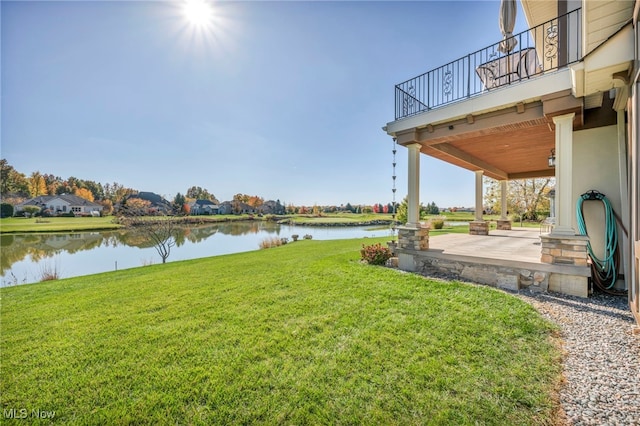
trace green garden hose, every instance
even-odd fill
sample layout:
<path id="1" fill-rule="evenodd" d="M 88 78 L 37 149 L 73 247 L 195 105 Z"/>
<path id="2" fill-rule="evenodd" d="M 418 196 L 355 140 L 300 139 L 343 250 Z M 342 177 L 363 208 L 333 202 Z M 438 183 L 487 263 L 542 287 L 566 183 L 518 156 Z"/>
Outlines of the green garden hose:
<path id="1" fill-rule="evenodd" d="M 608 293 L 619 294 L 613 288 L 617 280 L 619 267 L 618 237 L 615 214 L 610 202 L 604 194 L 594 190 L 590 190 L 579 197 L 576 206 L 576 214 L 578 227 L 580 235 L 588 235 L 586 226 L 583 215 L 583 202 L 587 200 L 599 200 L 604 204 L 605 214 L 605 231 L 604 256 L 602 260 L 594 254 L 590 241 L 587 244 L 588 253 L 592 261 L 592 279 L 596 286 L 601 290 Z"/>

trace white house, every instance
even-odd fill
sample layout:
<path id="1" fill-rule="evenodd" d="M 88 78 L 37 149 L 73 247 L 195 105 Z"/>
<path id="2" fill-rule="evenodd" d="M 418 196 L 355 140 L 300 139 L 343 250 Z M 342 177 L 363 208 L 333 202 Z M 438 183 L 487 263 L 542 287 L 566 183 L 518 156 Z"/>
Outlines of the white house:
<path id="1" fill-rule="evenodd" d="M 541 177 L 555 177 L 555 224 L 550 233 L 541 235 L 541 262 L 552 265 L 558 271 L 550 281 L 550 290 L 585 296 L 590 275 L 585 241 L 590 241 L 597 256 L 602 256 L 607 235 L 601 203 L 585 203 L 585 216 L 603 225 L 589 229 L 588 238 L 580 235 L 576 207 L 581 197 L 593 189 L 604 195 L 620 219 L 616 227 L 619 235 L 620 263 L 616 288 L 628 289 L 631 308 L 640 324 L 640 257 L 639 165 L 640 133 L 638 129 L 640 105 L 639 87 L 639 1 L 520 0 L 530 29 L 515 35 L 508 34 L 493 45 L 477 50 L 479 46 L 469 46 L 470 54 L 428 72 L 396 85 L 395 119 L 383 128 L 401 146 L 407 148 L 409 205 L 408 222 L 399 232 L 398 251 L 400 268 L 415 271 L 420 250 L 428 250 L 428 237 L 419 222 L 420 155 L 428 155 L 475 172 L 476 215 L 471 227 L 472 234 L 487 234 L 490 230 L 482 215 L 483 177 L 499 180 L 505 197 L 508 180 Z M 510 225 L 504 210 L 497 226 L 509 229 Z M 411 241 L 427 241 L 418 248 Z"/>
<path id="2" fill-rule="evenodd" d="M 75 195 L 63 194 L 65 195 L 47 196 L 39 196 L 18 204 L 14 208 L 16 213 L 23 211 L 25 206 L 36 206 L 44 210 L 49 210 L 52 215 L 57 215 L 65 213 L 72 213 L 76 215 L 92 215 L 99 214 L 102 209 L 101 205 L 82 198 Z"/>

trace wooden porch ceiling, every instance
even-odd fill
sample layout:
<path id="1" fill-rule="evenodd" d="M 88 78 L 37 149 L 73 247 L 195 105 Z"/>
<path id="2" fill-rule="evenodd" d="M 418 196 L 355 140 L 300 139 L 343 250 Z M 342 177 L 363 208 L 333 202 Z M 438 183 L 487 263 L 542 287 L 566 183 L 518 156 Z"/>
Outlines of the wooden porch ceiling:
<path id="1" fill-rule="evenodd" d="M 540 101 L 527 104 L 522 104 L 477 116 L 468 116 L 464 118 L 436 124 L 431 124 L 396 133 L 398 143 L 402 145 L 420 143 L 422 153 L 471 171 L 482 170 L 486 176 L 499 180 L 546 177 L 553 177 L 556 171 L 548 166 L 548 158 L 555 146 L 555 132 L 552 117 L 560 112 L 566 113 L 567 109 L 552 113 Z M 582 108 L 575 108 L 574 128 L 580 128 L 582 121 Z"/>
<path id="2" fill-rule="evenodd" d="M 528 127 L 486 135 L 478 132 L 472 132 L 463 138 L 434 144 L 423 145 L 421 152 L 444 161 L 472 171 L 483 170 L 487 176 L 500 180 L 507 180 L 524 178 L 554 176 L 554 169 L 548 167 L 548 158 L 555 145 L 555 136 L 548 123 L 533 123 Z"/>

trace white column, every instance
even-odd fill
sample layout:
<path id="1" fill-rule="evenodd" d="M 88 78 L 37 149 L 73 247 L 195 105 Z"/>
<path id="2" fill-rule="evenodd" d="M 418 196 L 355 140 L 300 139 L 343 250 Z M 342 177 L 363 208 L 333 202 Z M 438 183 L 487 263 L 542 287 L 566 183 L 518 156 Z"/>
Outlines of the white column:
<path id="1" fill-rule="evenodd" d="M 420 167 L 420 151 L 421 145 L 418 143 L 407 145 L 408 151 L 408 202 L 407 225 L 417 227 L 419 226 L 419 189 Z"/>
<path id="2" fill-rule="evenodd" d="M 501 192 L 501 215 L 500 219 L 503 220 L 507 220 L 507 182 L 506 180 L 502 180 L 501 182 L 500 180 Z"/>
<path id="3" fill-rule="evenodd" d="M 475 173 L 475 221 L 483 221 L 483 171 L 478 169 Z"/>
<path id="4" fill-rule="evenodd" d="M 556 220 L 556 224 L 553 229 L 552 235 L 575 235 L 576 233 L 572 226 L 573 224 L 572 218 L 575 213 L 575 203 L 572 197 L 573 193 L 572 188 L 573 136 L 573 121 L 575 113 L 553 117 L 553 121 L 555 125 L 555 142 L 556 164 L 555 168 L 556 190 L 555 216 Z"/>

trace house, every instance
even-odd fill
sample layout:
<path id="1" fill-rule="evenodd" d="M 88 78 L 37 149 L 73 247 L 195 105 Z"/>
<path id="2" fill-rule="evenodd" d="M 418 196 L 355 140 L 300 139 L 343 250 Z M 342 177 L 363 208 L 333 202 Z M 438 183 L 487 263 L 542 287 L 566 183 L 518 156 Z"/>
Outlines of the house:
<path id="1" fill-rule="evenodd" d="M 23 211 L 25 206 L 35 206 L 41 208 L 41 211 L 48 210 L 51 215 L 56 215 L 68 213 L 72 213 L 76 215 L 99 215 L 102 210 L 102 205 L 90 201 L 75 195 L 67 194 L 62 195 L 48 196 L 39 196 L 18 204 L 14 206 L 15 214 Z"/>
<path id="2" fill-rule="evenodd" d="M 237 201 L 226 201 L 220 204 L 218 209 L 218 213 L 223 215 L 238 214 L 256 214 L 257 212 L 255 208 L 243 202 Z"/>
<path id="3" fill-rule="evenodd" d="M 168 201 L 160 195 L 152 192 L 137 192 L 139 193 L 127 195 L 125 198 L 125 205 L 127 200 L 134 199 L 139 199 L 145 201 L 149 203 L 149 213 L 172 214 L 174 210 L 170 202 Z M 118 206 L 119 208 L 122 206 Z"/>
<path id="4" fill-rule="evenodd" d="M 530 28 L 519 34 L 509 35 L 484 49 L 469 45 L 470 54 L 432 70 L 417 70 L 418 76 L 395 86 L 395 119 L 382 128 L 398 145 L 406 148 L 408 167 L 408 223 L 399 229 L 397 251 L 401 270 L 418 270 L 429 249 L 428 232 L 419 222 L 420 156 L 427 155 L 475 172 L 475 218 L 470 227 L 470 234 L 488 235 L 489 227 L 482 214 L 483 176 L 500 181 L 503 203 L 498 229 L 511 229 L 505 210 L 507 182 L 514 179 L 552 177 L 556 180 L 554 209 L 555 223 L 550 232 L 540 235 L 540 263 L 547 266 L 549 290 L 582 296 L 588 296 L 589 279 L 593 279 L 586 248 L 589 243 L 597 257 L 606 257 L 605 248 L 609 228 L 615 228 L 619 236 L 620 261 L 612 283 L 614 289 L 628 290 L 631 309 L 640 324 L 640 224 L 639 195 L 640 106 L 639 29 L 638 20 L 640 1 L 520 0 Z M 605 198 L 621 221 L 606 227 L 601 195 Z M 584 219 L 590 221 L 588 236 L 580 235 L 576 209 L 583 199 Z"/>
<path id="5" fill-rule="evenodd" d="M 213 202 L 209 200 L 204 200 L 200 199 L 189 203 L 190 209 L 190 214 L 195 215 L 207 215 L 218 214 L 219 210 L 219 206 Z"/>
<path id="6" fill-rule="evenodd" d="M 276 201 L 272 200 L 268 200 L 263 203 L 258 209 L 258 213 L 265 214 L 282 215 L 286 213 L 286 207 L 281 204 L 279 200 Z"/>

